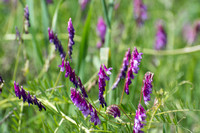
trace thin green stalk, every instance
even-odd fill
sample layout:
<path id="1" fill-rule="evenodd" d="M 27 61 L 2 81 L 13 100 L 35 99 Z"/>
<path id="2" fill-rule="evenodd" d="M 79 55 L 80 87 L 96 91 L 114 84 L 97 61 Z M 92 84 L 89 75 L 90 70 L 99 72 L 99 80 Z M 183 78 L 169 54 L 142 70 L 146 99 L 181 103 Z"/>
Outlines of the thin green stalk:
<path id="1" fill-rule="evenodd" d="M 60 76 L 62 72 L 60 71 L 56 81 L 53 88 L 49 97 L 51 98 L 52 95 L 57 85 L 60 78 Z"/>
<path id="2" fill-rule="evenodd" d="M 22 100 L 20 113 L 19 117 L 19 121 L 18 132 L 20 132 L 21 128 L 21 122 L 23 109 L 23 104 L 24 104 Z"/>
<path id="3" fill-rule="evenodd" d="M 100 0 L 102 1 L 103 9 L 106 21 L 106 22 L 108 26 L 110 30 L 111 28 L 111 26 L 110 21 L 108 17 L 108 12 L 105 0 Z"/>
<path id="4" fill-rule="evenodd" d="M 18 68 L 19 58 L 21 49 L 21 45 L 23 44 L 19 44 L 18 51 L 17 52 L 17 56 L 15 65 L 13 77 L 13 81 L 15 81 L 17 69 Z"/>
<path id="5" fill-rule="evenodd" d="M 56 133 L 57 132 L 59 127 L 60 127 L 64 120 L 64 119 L 63 117 L 59 123 L 58 127 L 55 129 L 54 133 Z"/>

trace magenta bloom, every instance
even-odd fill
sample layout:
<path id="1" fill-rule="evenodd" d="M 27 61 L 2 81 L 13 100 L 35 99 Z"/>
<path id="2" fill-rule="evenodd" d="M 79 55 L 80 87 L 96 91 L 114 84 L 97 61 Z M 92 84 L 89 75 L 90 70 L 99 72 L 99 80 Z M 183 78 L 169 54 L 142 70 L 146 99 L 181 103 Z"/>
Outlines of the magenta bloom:
<path id="1" fill-rule="evenodd" d="M 40 112 L 43 108 L 46 112 L 46 109 L 44 105 L 43 106 L 41 102 L 38 102 L 37 98 L 34 96 L 34 98 L 31 94 L 30 96 L 30 93 L 25 91 L 23 88 L 23 86 L 21 86 L 21 91 L 19 88 L 19 84 L 14 81 L 14 86 L 16 97 L 19 97 L 20 100 L 22 96 L 23 100 L 23 102 L 26 102 L 27 101 L 30 107 L 30 104 L 34 105 L 33 104 L 33 103 L 38 106 Z"/>
<path id="2" fill-rule="evenodd" d="M 153 76 L 154 74 L 150 72 L 147 72 L 145 75 L 145 77 L 143 81 L 143 86 L 142 90 L 143 92 L 143 96 L 145 104 L 148 104 L 148 101 L 150 101 L 150 96 L 151 98 L 150 94 L 152 93 L 152 86 Z"/>
<path id="3" fill-rule="evenodd" d="M 92 122 L 96 125 L 101 123 L 97 114 L 96 110 L 92 108 L 92 106 L 89 102 L 88 104 L 84 97 L 82 97 L 80 93 L 78 93 L 80 92 L 75 90 L 77 89 L 71 88 L 71 99 L 75 106 L 77 106 L 84 116 L 87 117 L 89 114 L 91 117 L 90 121 Z"/>
<path id="4" fill-rule="evenodd" d="M 120 116 L 120 111 L 118 107 L 119 106 L 113 105 L 111 105 L 108 107 L 106 112 L 111 115 L 115 118 L 118 116 L 119 118 Z"/>
<path id="5" fill-rule="evenodd" d="M 47 4 L 52 4 L 53 2 L 53 0 L 46 0 Z"/>
<path id="6" fill-rule="evenodd" d="M 188 24 L 184 26 L 183 31 L 183 36 L 186 42 L 191 45 L 192 44 L 196 41 L 197 37 L 197 33 L 198 29 L 197 31 L 198 28 L 192 28 L 194 27 Z"/>
<path id="7" fill-rule="evenodd" d="M 62 60 L 65 59 L 66 53 L 65 53 L 60 40 L 58 39 L 57 34 L 55 34 L 52 32 L 54 31 L 49 28 L 48 29 L 48 31 L 49 39 L 50 43 L 54 43 L 55 47 L 55 50 L 58 50 L 60 54 L 60 56 Z"/>
<path id="8" fill-rule="evenodd" d="M 144 127 L 145 123 L 144 125 L 146 117 L 146 112 L 144 108 L 143 108 L 141 104 L 138 105 L 138 110 L 136 112 L 134 124 L 133 131 L 133 133 L 143 133 L 143 131 L 141 129 Z"/>
<path id="9" fill-rule="evenodd" d="M 75 44 L 74 39 L 75 32 L 71 19 L 71 17 L 68 22 L 68 26 L 67 30 L 68 29 L 69 38 L 68 47 L 68 51 L 69 57 L 72 61 L 72 56 L 71 58 L 73 48 L 71 47 Z"/>
<path id="10" fill-rule="evenodd" d="M 167 43 L 167 35 L 163 26 L 162 22 L 158 22 L 157 27 L 156 39 L 155 44 L 155 49 L 157 50 L 161 50 L 165 48 Z"/>
<path id="11" fill-rule="evenodd" d="M 138 53 L 136 46 L 134 50 L 132 53 L 132 57 L 129 68 L 128 67 L 127 77 L 125 83 L 125 88 L 124 88 L 127 95 L 129 94 L 129 85 L 133 82 L 130 80 L 135 78 L 134 77 L 133 73 L 137 74 L 139 70 L 139 66 L 142 58 L 142 54 L 144 53 Z"/>
<path id="12" fill-rule="evenodd" d="M 138 26 L 142 26 L 144 23 L 144 22 L 147 18 L 147 9 L 146 5 L 144 5 L 142 0 L 134 0 L 134 17 L 135 15 L 136 22 Z"/>
<path id="13" fill-rule="evenodd" d="M 4 84 L 4 81 L 2 77 L 0 75 L 0 95 L 2 93 L 2 89 Z"/>
<path id="14" fill-rule="evenodd" d="M 97 29 L 97 33 L 101 40 L 101 43 L 98 43 L 97 47 L 99 48 L 100 47 L 104 44 L 105 40 L 105 38 L 107 27 L 102 17 L 101 16 L 98 20 Z"/>
<path id="15" fill-rule="evenodd" d="M 99 99 L 100 103 L 102 106 L 103 108 L 105 104 L 106 107 L 106 103 L 105 100 L 103 96 L 103 94 L 105 90 L 106 83 L 105 80 L 109 80 L 109 77 L 105 74 L 107 73 L 109 75 L 112 73 L 109 71 L 113 69 L 111 68 L 106 68 L 106 67 L 103 63 L 103 68 L 101 65 L 100 67 L 99 74 L 98 72 L 99 78 L 98 82 L 99 84 Z M 105 72 L 106 70 L 106 73 Z"/>
<path id="16" fill-rule="evenodd" d="M 79 4 L 81 5 L 81 9 L 84 10 L 89 2 L 91 0 L 79 0 Z"/>
<path id="17" fill-rule="evenodd" d="M 25 20 L 24 23 L 24 28 L 26 35 L 28 33 L 28 29 L 31 25 L 30 26 L 29 13 L 28 5 L 26 5 L 26 7 L 24 9 L 24 16 Z"/>
<path id="18" fill-rule="evenodd" d="M 121 79 L 126 78 L 126 73 L 128 68 L 129 62 L 129 61 L 131 58 L 130 48 L 129 48 L 125 55 L 124 59 L 123 60 L 122 69 L 121 67 L 120 73 L 118 77 L 116 82 L 114 84 L 112 88 L 113 89 L 115 89 L 119 83 Z"/>
<path id="19" fill-rule="evenodd" d="M 65 61 L 66 60 L 62 59 L 62 64 L 57 66 L 60 67 L 60 71 L 63 72 L 64 72 L 65 68 Z"/>

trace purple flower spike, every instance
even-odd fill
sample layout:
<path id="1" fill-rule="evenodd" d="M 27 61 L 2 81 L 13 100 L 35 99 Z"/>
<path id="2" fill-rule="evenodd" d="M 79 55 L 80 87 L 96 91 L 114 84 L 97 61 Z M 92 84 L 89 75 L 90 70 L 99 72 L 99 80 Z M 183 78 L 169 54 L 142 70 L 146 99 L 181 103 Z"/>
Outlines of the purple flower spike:
<path id="1" fill-rule="evenodd" d="M 146 117 L 146 112 L 144 108 L 143 108 L 141 104 L 138 105 L 138 110 L 136 112 L 134 124 L 134 128 L 133 126 L 134 130 L 133 128 L 133 133 L 143 133 L 143 131 L 141 130 L 145 124 L 143 124 L 147 121 L 145 121 Z"/>
<path id="2" fill-rule="evenodd" d="M 28 92 L 27 101 L 30 107 L 30 104 L 33 104 L 33 99 L 30 97 L 32 97 L 29 92 L 28 90 Z"/>
<path id="3" fill-rule="evenodd" d="M 84 10 L 85 9 L 87 5 L 90 0 L 79 0 L 79 4 L 81 5 L 81 9 Z"/>
<path id="4" fill-rule="evenodd" d="M 84 98 L 87 97 L 88 97 L 87 92 L 86 94 L 85 88 L 82 83 L 79 77 L 78 78 L 78 85 L 81 90 L 82 93 Z"/>
<path id="5" fill-rule="evenodd" d="M 101 16 L 98 20 L 97 29 L 97 33 L 98 35 L 101 39 L 101 44 L 102 45 L 98 44 L 97 45 L 98 48 L 103 45 L 102 44 L 104 44 L 105 40 L 105 38 L 107 27 L 102 17 Z"/>
<path id="6" fill-rule="evenodd" d="M 128 68 L 129 62 L 129 61 L 131 58 L 130 48 L 129 48 L 125 55 L 124 59 L 123 60 L 122 68 L 120 69 L 120 73 L 118 77 L 116 82 L 114 84 L 112 88 L 113 89 L 115 89 L 119 83 L 121 79 L 126 78 L 126 73 Z"/>
<path id="7" fill-rule="evenodd" d="M 21 94 L 18 82 L 17 85 L 15 81 L 14 82 L 14 86 L 16 97 L 20 97 L 18 98 L 21 99 Z"/>
<path id="8" fill-rule="evenodd" d="M 157 25 L 157 31 L 156 35 L 155 48 L 157 50 L 162 50 L 166 47 L 167 41 L 167 35 L 163 26 L 162 22 L 160 20 Z"/>
<path id="9" fill-rule="evenodd" d="M 142 58 L 142 54 L 144 53 L 138 53 L 136 46 L 134 50 L 132 53 L 132 58 L 130 63 L 130 67 L 128 68 L 127 77 L 125 83 L 125 88 L 124 88 L 127 95 L 129 94 L 129 85 L 133 82 L 130 80 L 135 78 L 134 77 L 133 73 L 137 74 L 139 70 L 139 66 Z"/>
<path id="10" fill-rule="evenodd" d="M 25 90 L 24 91 L 23 86 L 21 86 L 21 95 L 23 99 L 23 103 L 24 102 L 27 100 L 27 96 Z"/>
<path id="11" fill-rule="evenodd" d="M 0 75 L 0 95 L 2 93 L 2 89 L 4 85 L 4 81 L 2 77 Z"/>
<path id="12" fill-rule="evenodd" d="M 66 60 L 62 59 L 62 64 L 57 67 L 60 67 L 60 71 L 63 72 L 64 72 L 65 68 L 65 61 Z"/>
<path id="13" fill-rule="evenodd" d="M 111 68 L 106 68 L 104 64 L 103 63 L 104 68 L 103 70 L 102 66 L 100 66 L 100 70 L 98 74 L 99 76 L 99 81 L 98 79 L 99 85 L 99 99 L 100 103 L 102 106 L 103 108 L 105 104 L 106 107 L 106 103 L 105 100 L 103 96 L 103 94 L 105 90 L 106 83 L 105 80 L 109 80 L 109 77 L 105 74 L 107 73 L 108 74 L 110 75 L 112 73 L 109 71 L 113 69 Z M 104 70 L 105 68 L 105 71 Z M 106 71 L 106 73 L 105 72 Z"/>
<path id="14" fill-rule="evenodd" d="M 96 109 L 93 109 L 91 104 L 89 104 L 90 109 L 91 113 L 90 111 L 91 119 L 89 120 L 95 124 L 93 125 L 97 125 L 101 124 L 101 122 L 97 114 Z"/>
<path id="15" fill-rule="evenodd" d="M 134 17 L 135 15 L 136 22 L 138 26 L 142 26 L 144 23 L 144 22 L 147 18 L 147 9 L 146 5 L 144 5 L 142 0 L 134 0 Z"/>
<path id="16" fill-rule="evenodd" d="M 72 56 L 71 58 L 73 48 L 71 47 L 75 44 L 74 40 L 74 36 L 75 32 L 71 19 L 71 17 L 68 22 L 68 30 L 69 36 L 68 49 L 69 58 L 72 60 Z"/>
<path id="17" fill-rule="evenodd" d="M 71 88 L 71 99 L 75 106 L 77 106 L 81 112 L 82 112 L 85 117 L 86 117 L 90 114 L 90 110 L 88 105 L 85 99 L 81 97 L 80 93 L 79 92 L 78 90 L 77 92 L 75 88 Z"/>
<path id="18" fill-rule="evenodd" d="M 153 76 L 154 74 L 150 72 L 147 72 L 145 75 L 145 77 L 143 81 L 143 85 L 144 84 L 142 89 L 143 93 L 143 97 L 145 104 L 148 104 L 148 101 L 150 101 L 150 96 L 151 98 L 150 93 L 152 93 L 152 86 Z"/>
<path id="19" fill-rule="evenodd" d="M 54 34 L 53 31 L 53 29 L 52 31 L 49 27 L 48 29 L 49 39 L 50 43 L 54 43 L 55 47 L 55 50 L 58 50 L 60 54 L 60 56 L 62 60 L 65 59 L 66 53 L 64 51 L 60 40 L 58 39 L 57 34 Z"/>
<path id="20" fill-rule="evenodd" d="M 43 108 L 46 112 L 46 110 L 45 105 L 44 107 L 40 101 L 39 101 L 38 105 L 39 109 L 39 111 L 42 111 Z"/>
<path id="21" fill-rule="evenodd" d="M 28 5 L 26 5 L 26 7 L 24 9 L 24 16 L 25 20 L 24 25 L 25 33 L 27 34 L 28 33 L 28 29 L 30 26 L 29 16 L 29 12 Z"/>
<path id="22" fill-rule="evenodd" d="M 108 107 L 106 112 L 111 115 L 115 118 L 118 116 L 119 118 L 120 116 L 120 111 L 118 107 L 119 106 L 113 105 L 111 105 Z"/>

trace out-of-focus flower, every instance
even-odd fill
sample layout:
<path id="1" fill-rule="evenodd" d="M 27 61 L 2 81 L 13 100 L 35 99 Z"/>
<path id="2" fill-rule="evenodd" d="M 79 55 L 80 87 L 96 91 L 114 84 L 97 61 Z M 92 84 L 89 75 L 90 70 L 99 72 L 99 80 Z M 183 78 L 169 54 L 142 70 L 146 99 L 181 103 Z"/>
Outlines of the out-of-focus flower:
<path id="1" fill-rule="evenodd" d="M 144 131 L 140 130 L 144 127 L 145 123 L 144 125 L 146 117 L 146 112 L 144 108 L 143 108 L 141 104 L 138 105 L 138 110 L 136 112 L 134 124 L 133 131 L 133 133 L 141 133 Z"/>
<path id="2" fill-rule="evenodd" d="M 162 21 L 159 21 L 157 24 L 157 31 L 156 35 L 155 46 L 154 45 L 155 50 L 161 50 L 165 48 L 167 43 L 167 35 L 163 26 Z"/>
<path id="3" fill-rule="evenodd" d="M 72 47 L 75 43 L 73 39 L 74 39 L 74 36 L 75 32 L 71 19 L 71 17 L 68 22 L 68 32 L 69 36 L 68 49 L 69 58 L 72 60 L 72 56 L 71 58 L 73 48 Z"/>
<path id="4" fill-rule="evenodd" d="M 33 98 L 31 94 L 30 96 L 30 93 L 25 91 L 23 88 L 23 86 L 21 86 L 21 90 L 20 91 L 19 84 L 14 81 L 14 88 L 16 96 L 16 98 L 17 96 L 20 100 L 22 96 L 23 100 L 23 102 L 26 102 L 27 101 L 30 107 L 30 104 L 34 104 L 33 103 L 38 106 L 40 112 L 43 108 L 46 112 L 46 109 L 44 105 L 42 105 L 42 104 L 39 100 L 39 103 L 37 99 L 35 96 Z"/>
<path id="5" fill-rule="evenodd" d="M 120 116 L 120 111 L 118 107 L 119 106 L 113 105 L 111 105 L 108 107 L 106 112 L 111 115 L 115 118 L 118 116 L 119 118 Z"/>
<path id="6" fill-rule="evenodd" d="M 153 73 L 149 72 L 148 71 L 145 75 L 143 82 L 143 86 L 142 90 L 143 92 L 143 96 L 145 104 L 148 104 L 148 101 L 150 101 L 150 96 L 151 98 L 150 93 L 152 93 L 152 85 L 153 77 Z"/>
<path id="7" fill-rule="evenodd" d="M 78 109 L 79 107 L 79 109 L 86 118 L 89 114 L 91 117 L 90 121 L 94 123 L 96 125 L 101 123 L 97 114 L 96 110 L 92 108 L 92 106 L 89 102 L 88 104 L 84 97 L 83 98 L 79 92 L 78 90 L 77 92 L 75 88 L 71 88 L 71 99 L 74 104 Z"/>
<path id="8" fill-rule="evenodd" d="M 101 65 L 100 67 L 99 74 L 98 72 L 99 80 L 98 79 L 99 87 L 99 99 L 100 103 L 102 106 L 103 108 L 105 104 L 106 107 L 106 103 L 105 100 L 103 96 L 103 94 L 105 90 L 106 83 L 105 80 L 109 80 L 109 77 L 105 74 L 107 73 L 109 75 L 112 73 L 109 71 L 113 69 L 111 68 L 106 68 L 106 67 L 103 63 L 103 68 Z M 106 70 L 106 73 L 105 72 Z"/>
<path id="9" fill-rule="evenodd" d="M 53 0 L 46 0 L 47 4 L 52 4 L 53 2 Z"/>
<path id="10" fill-rule="evenodd" d="M 146 5 L 144 5 L 142 0 L 134 0 L 134 17 L 135 15 L 136 22 L 138 26 L 142 26 L 144 23 L 144 22 L 147 18 L 147 9 Z"/>
<path id="11" fill-rule="evenodd" d="M 61 59 L 65 59 L 66 53 L 64 51 L 60 40 L 58 39 L 57 34 L 54 34 L 53 31 L 53 29 L 52 31 L 49 27 L 48 30 L 49 39 L 50 43 L 54 43 L 55 47 L 55 50 L 58 50 L 60 54 Z"/>
<path id="12" fill-rule="evenodd" d="M 4 81 L 2 77 L 0 75 L 0 95 L 2 93 L 2 89 L 4 85 Z"/>
<path id="13" fill-rule="evenodd" d="M 28 33 L 28 29 L 31 25 L 30 26 L 29 13 L 29 9 L 27 4 L 26 7 L 24 9 L 24 17 L 25 19 L 24 24 L 24 28 L 26 35 Z"/>
<path id="14" fill-rule="evenodd" d="M 70 81 L 74 84 L 77 89 L 78 85 L 78 82 L 76 78 L 75 70 L 72 70 L 71 66 L 70 65 L 68 60 L 67 63 L 65 65 L 65 71 L 66 69 L 65 77 L 67 78 L 69 76 Z"/>
<path id="15" fill-rule="evenodd" d="M 91 0 L 79 0 L 79 4 L 81 5 L 81 9 L 84 10 L 89 2 Z"/>
<path id="16" fill-rule="evenodd" d="M 134 77 L 133 73 L 137 74 L 139 70 L 139 66 L 142 58 L 142 54 L 144 53 L 138 53 L 136 46 L 134 50 L 132 53 L 132 57 L 129 68 L 128 67 L 127 77 L 125 83 L 125 88 L 124 88 L 127 95 L 129 94 L 129 85 L 133 82 L 130 80 L 135 78 Z"/>
<path id="17" fill-rule="evenodd" d="M 122 68 L 120 69 L 120 73 L 118 77 L 116 82 L 114 84 L 112 88 L 113 89 L 115 89 L 119 83 L 121 79 L 126 78 L 126 73 L 128 68 L 129 62 L 129 61 L 131 58 L 130 48 L 129 48 L 125 55 L 124 59 L 123 60 Z"/>
<path id="18" fill-rule="evenodd" d="M 97 27 L 97 33 L 101 40 L 101 43 L 98 42 L 97 45 L 98 48 L 102 47 L 103 43 L 104 45 L 105 39 L 105 38 L 107 27 L 102 17 L 101 16 L 98 20 Z"/>

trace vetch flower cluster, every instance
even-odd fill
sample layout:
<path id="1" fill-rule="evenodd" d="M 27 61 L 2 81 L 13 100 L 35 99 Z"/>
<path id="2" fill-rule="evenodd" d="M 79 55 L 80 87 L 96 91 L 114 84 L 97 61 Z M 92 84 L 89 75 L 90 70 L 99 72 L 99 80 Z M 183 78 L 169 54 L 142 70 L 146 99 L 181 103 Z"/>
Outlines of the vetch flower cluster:
<path id="1" fill-rule="evenodd" d="M 2 93 L 2 89 L 4 85 L 4 81 L 2 77 L 0 75 L 0 95 Z"/>
<path id="2" fill-rule="evenodd" d="M 120 69 L 120 73 L 118 77 L 116 82 L 114 84 L 112 88 L 113 89 L 115 89 L 119 83 L 121 79 L 126 78 L 126 74 L 129 64 L 129 60 L 131 59 L 131 55 L 130 48 L 129 48 L 125 55 L 124 59 L 123 60 L 122 68 Z"/>
<path id="3" fill-rule="evenodd" d="M 115 118 L 118 116 L 119 118 L 120 116 L 120 111 L 117 105 L 111 105 L 108 107 L 106 112 L 111 115 Z"/>
<path id="4" fill-rule="evenodd" d="M 142 0 L 134 0 L 134 17 L 135 15 L 136 22 L 138 26 L 142 26 L 144 23 L 144 22 L 147 18 L 147 9 L 146 5 L 144 5 Z"/>
<path id="5" fill-rule="evenodd" d="M 60 40 L 58 39 L 57 34 L 53 33 L 53 29 L 52 31 L 49 27 L 48 29 L 48 31 L 49 39 L 50 43 L 54 43 L 55 47 L 55 50 L 58 50 L 60 54 L 61 59 L 65 59 L 66 53 L 64 51 Z"/>
<path id="6" fill-rule="evenodd" d="M 37 99 L 35 96 L 33 98 L 32 94 L 31 96 L 29 92 L 25 93 L 27 92 L 23 89 L 23 86 L 21 86 L 21 91 L 19 85 L 19 84 L 14 81 L 14 86 L 16 97 L 18 97 L 20 100 L 22 96 L 23 100 L 23 102 L 27 101 L 30 107 L 30 104 L 34 105 L 33 104 L 33 103 L 38 106 L 40 112 L 41 111 L 42 111 L 43 108 L 46 112 L 46 109 L 44 105 L 41 105 L 43 104 L 39 101 Z"/>
<path id="7" fill-rule="evenodd" d="M 105 90 L 106 83 L 105 80 L 109 80 L 110 78 L 105 74 L 107 73 L 109 75 L 112 73 L 109 71 L 113 69 L 111 68 L 106 68 L 106 67 L 103 63 L 103 68 L 101 65 L 100 67 L 99 74 L 98 72 L 99 80 L 98 78 L 99 88 L 99 99 L 100 103 L 102 106 L 103 108 L 105 104 L 106 107 L 106 103 L 105 100 L 103 96 L 103 94 Z M 105 72 L 106 70 L 106 73 Z"/>
<path id="8" fill-rule="evenodd" d="M 130 65 L 128 69 L 127 76 L 125 83 L 125 88 L 124 88 L 127 95 L 129 94 L 129 85 L 133 82 L 130 80 L 135 78 L 134 77 L 133 73 L 137 74 L 139 70 L 139 66 L 142 58 L 142 54 L 144 53 L 138 53 L 136 46 L 134 50 L 132 53 L 132 57 L 130 63 Z"/>
<path id="9" fill-rule="evenodd" d="M 150 93 L 152 93 L 152 85 L 153 77 L 153 73 L 149 72 L 148 71 L 145 75 L 143 82 L 143 88 L 142 89 L 143 93 L 143 97 L 145 104 L 148 104 L 148 101 L 150 101 L 150 96 L 151 98 Z"/>
<path id="10" fill-rule="evenodd" d="M 163 26 L 162 22 L 160 20 L 157 25 L 157 30 L 155 44 L 155 49 L 157 50 L 161 50 L 165 48 L 167 43 L 167 35 Z"/>
<path id="11" fill-rule="evenodd" d="M 91 117 L 90 121 L 94 123 L 96 125 L 100 124 L 102 122 L 99 119 L 98 114 L 97 116 L 96 108 L 95 110 L 89 102 L 88 104 L 84 97 L 83 98 L 79 92 L 78 90 L 77 92 L 75 88 L 71 88 L 71 99 L 75 106 L 77 106 L 84 116 L 85 117 L 87 117 L 89 114 Z"/>
<path id="12" fill-rule="evenodd" d="M 71 17 L 68 22 L 68 32 L 69 36 L 68 49 L 69 58 L 72 60 L 72 56 L 71 58 L 73 48 L 71 47 L 75 44 L 74 40 L 74 36 L 75 32 L 71 19 Z"/>
<path id="13" fill-rule="evenodd" d="M 141 104 L 138 105 L 138 110 L 136 112 L 134 124 L 133 131 L 133 133 L 141 133 L 144 131 L 140 130 L 144 127 L 145 123 L 144 125 L 146 117 L 146 112 L 144 108 L 143 108 Z"/>
<path id="14" fill-rule="evenodd" d="M 101 41 L 97 43 L 97 48 L 101 48 L 105 41 L 105 38 L 107 27 L 102 17 L 101 16 L 98 20 L 97 29 L 97 33 L 101 40 Z"/>
<path id="15" fill-rule="evenodd" d="M 30 26 L 29 13 L 29 9 L 27 4 L 26 7 L 24 9 L 24 16 L 25 20 L 24 23 L 24 27 L 25 33 L 28 33 L 28 29 L 31 25 Z"/>

